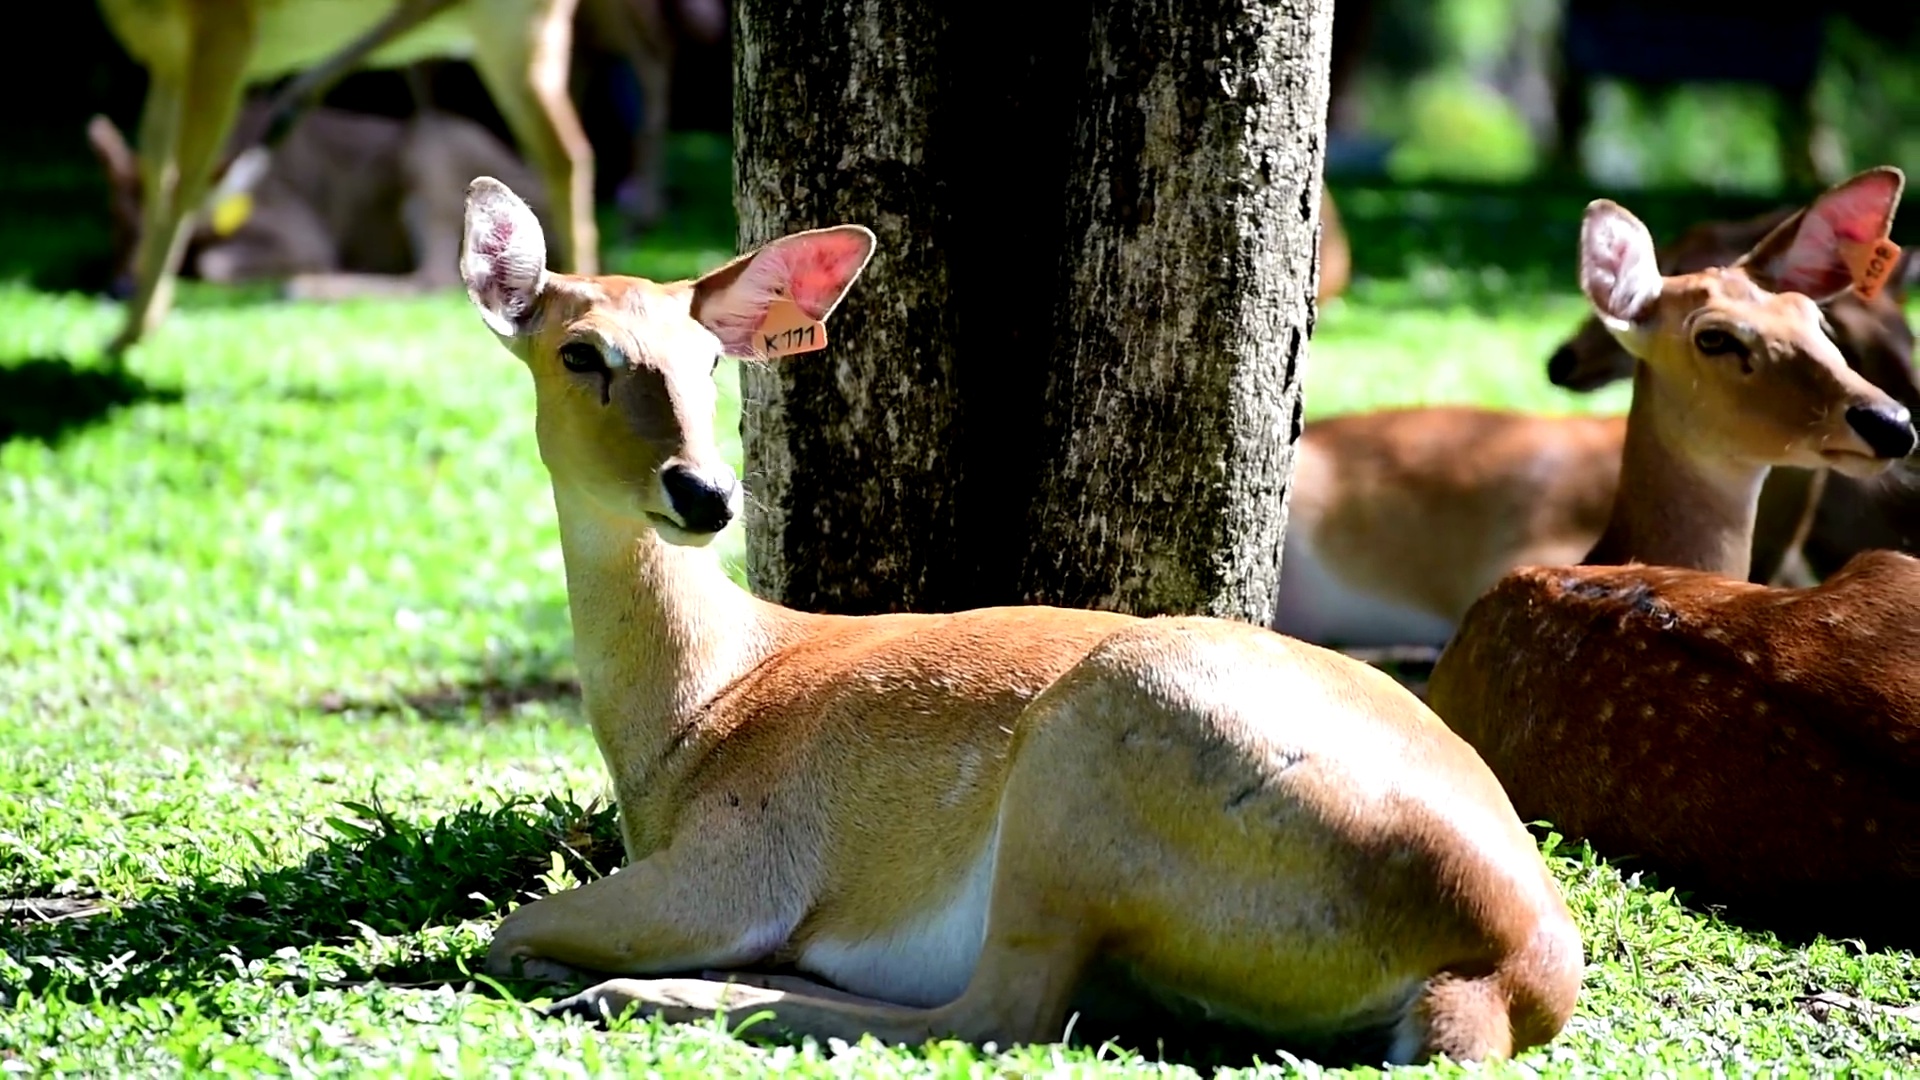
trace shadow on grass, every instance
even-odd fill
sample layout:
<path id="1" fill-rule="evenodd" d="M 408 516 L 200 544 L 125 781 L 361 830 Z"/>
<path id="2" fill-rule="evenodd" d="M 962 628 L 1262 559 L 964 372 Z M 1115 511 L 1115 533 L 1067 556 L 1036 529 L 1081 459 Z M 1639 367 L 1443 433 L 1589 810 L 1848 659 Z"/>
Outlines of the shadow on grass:
<path id="1" fill-rule="evenodd" d="M 300 704 L 326 714 L 374 717 L 412 716 L 432 721 L 499 720 L 511 717 L 524 706 L 537 703 L 569 706 L 577 711 L 581 696 L 580 683 L 566 668 L 564 651 L 554 648 L 537 647 L 486 656 L 465 666 L 476 673 L 466 678 L 439 679 L 426 685 L 375 693 L 357 694 L 331 691 Z M 544 615 L 528 619 L 529 624 L 542 624 L 548 620 Z"/>
<path id="2" fill-rule="evenodd" d="M 0 364 L 0 444 L 15 439 L 33 439 L 52 446 L 76 431 L 106 419 L 115 409 L 145 402 L 177 403 L 183 395 L 177 387 L 156 387 L 133 373 L 108 367 L 78 367 L 66 359 L 38 358 Z"/>
<path id="3" fill-rule="evenodd" d="M 475 717 L 492 720 L 508 717 L 524 705 L 537 702 L 578 702 L 581 688 L 575 679 L 542 675 L 521 676 L 485 676 L 471 680 L 448 681 L 383 697 L 356 697 L 330 692 L 311 702 L 312 707 L 329 714 L 349 714 L 378 716 L 417 715 L 428 720 L 455 721 Z"/>
<path id="4" fill-rule="evenodd" d="M 0 942 L 33 973 L 25 986 L 0 986 L 10 998 L 24 991 L 82 1002 L 126 1003 L 152 996 L 192 995 L 210 1016 L 221 1011 L 212 985 L 287 949 L 333 946 L 342 981 L 431 986 L 469 984 L 478 955 L 370 964 L 359 959 L 366 929 L 394 938 L 487 915 L 534 888 L 558 851 L 576 877 L 585 879 L 611 872 L 624 858 L 614 811 L 550 797 L 539 803 L 512 801 L 492 809 L 471 806 L 425 826 L 399 820 L 372 801 L 342 804 L 349 815 L 327 819 L 337 835 L 296 865 L 247 873 L 239 882 L 197 882 L 153 895 L 116 913 L 85 911 L 85 902 L 19 900 L 0 908 Z M 1086 1047 L 1109 1042 L 1153 1059 L 1205 1069 L 1277 1060 L 1273 1040 L 1144 1001 L 1123 973 L 1102 971 L 1098 980 L 1121 994 L 1083 997 L 1082 1006 L 1098 1008 L 1101 1018 L 1077 1022 L 1070 1041 Z M 1337 1044 L 1292 1048 L 1325 1064 L 1379 1060 L 1380 1034 L 1370 1033 Z M 512 979 L 509 989 L 525 998 L 554 995 L 559 988 Z M 778 1044 L 789 1041 L 767 1025 L 752 1029 L 752 1042 Z M 309 986 L 307 975 L 290 972 L 258 977 Z"/>
<path id="5" fill-rule="evenodd" d="M 563 852 L 572 873 L 584 880 L 611 871 L 624 858 L 613 808 L 585 807 L 552 796 L 539 803 L 516 799 L 491 810 L 471 806 L 426 826 L 398 819 L 377 804 L 342 803 L 348 814 L 327 819 L 337 836 L 297 865 L 248 873 L 238 882 L 201 882 L 153 895 L 115 914 L 49 920 L 25 912 L 18 927 L 0 927 L 9 951 L 34 971 L 28 990 L 83 1000 L 125 1001 L 159 993 L 204 991 L 215 978 L 232 976 L 237 963 L 265 959 L 288 947 L 347 945 L 363 939 L 362 924 L 382 935 L 401 935 L 484 915 L 534 887 L 556 852 Z M 354 967 L 351 951 L 341 951 L 347 980 L 457 982 L 466 978 L 451 961 L 375 970 Z"/>

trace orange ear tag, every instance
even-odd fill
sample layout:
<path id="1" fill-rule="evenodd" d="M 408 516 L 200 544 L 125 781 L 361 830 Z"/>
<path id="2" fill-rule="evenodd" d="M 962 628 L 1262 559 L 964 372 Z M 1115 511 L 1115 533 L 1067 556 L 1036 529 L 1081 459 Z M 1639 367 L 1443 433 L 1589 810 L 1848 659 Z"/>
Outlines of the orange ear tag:
<path id="1" fill-rule="evenodd" d="M 826 330 L 823 323 L 810 317 L 790 299 L 782 298 L 773 301 L 768 308 L 767 315 L 757 330 L 755 339 L 756 351 L 769 358 L 808 352 L 824 348 L 827 344 Z"/>
<path id="2" fill-rule="evenodd" d="M 1872 300 L 1879 292 L 1898 261 L 1902 249 L 1885 236 L 1870 242 L 1848 243 L 1842 245 L 1841 253 L 1847 264 L 1854 283 L 1854 290 L 1861 300 Z"/>

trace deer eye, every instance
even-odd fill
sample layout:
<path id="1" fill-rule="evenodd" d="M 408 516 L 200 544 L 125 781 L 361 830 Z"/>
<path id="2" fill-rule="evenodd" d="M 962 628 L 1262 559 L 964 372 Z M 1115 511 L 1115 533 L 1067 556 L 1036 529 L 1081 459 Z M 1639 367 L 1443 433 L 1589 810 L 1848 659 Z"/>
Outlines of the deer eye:
<path id="1" fill-rule="evenodd" d="M 567 370 L 584 374 L 602 373 L 609 369 L 601 350 L 585 342 L 571 342 L 561 347 L 559 354 L 562 364 Z"/>
<path id="2" fill-rule="evenodd" d="M 1745 344 L 1738 338 L 1726 331 L 1714 329 L 1703 329 L 1694 336 L 1694 344 L 1701 353 L 1711 356 L 1730 355 L 1744 355 L 1747 351 Z"/>

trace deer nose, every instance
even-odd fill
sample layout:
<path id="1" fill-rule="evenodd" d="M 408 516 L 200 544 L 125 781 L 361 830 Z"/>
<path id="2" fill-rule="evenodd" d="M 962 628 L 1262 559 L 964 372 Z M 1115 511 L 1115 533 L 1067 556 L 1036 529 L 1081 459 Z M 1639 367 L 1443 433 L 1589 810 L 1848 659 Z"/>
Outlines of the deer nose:
<path id="1" fill-rule="evenodd" d="M 108 293 L 112 299 L 124 301 L 131 298 L 136 289 L 137 284 L 134 274 L 126 272 L 115 275 L 109 285 Z"/>
<path id="2" fill-rule="evenodd" d="M 1916 445 L 1916 436 L 1911 423 L 1911 415 L 1905 407 L 1895 404 L 1880 406 L 1855 404 L 1847 409 L 1846 418 L 1849 425 L 1880 458 L 1892 459 L 1903 458 L 1912 453 Z"/>
<path id="3" fill-rule="evenodd" d="M 717 533 L 729 523 L 734 515 L 734 500 L 737 493 L 737 481 L 731 470 L 723 465 L 709 470 L 698 470 L 684 463 L 674 463 L 662 470 L 661 481 L 674 514 L 688 531 L 706 534 Z"/>
<path id="4" fill-rule="evenodd" d="M 1577 360 L 1570 346 L 1563 346 L 1552 354 L 1548 362 L 1547 369 L 1548 378 L 1553 385 L 1566 386 Z"/>

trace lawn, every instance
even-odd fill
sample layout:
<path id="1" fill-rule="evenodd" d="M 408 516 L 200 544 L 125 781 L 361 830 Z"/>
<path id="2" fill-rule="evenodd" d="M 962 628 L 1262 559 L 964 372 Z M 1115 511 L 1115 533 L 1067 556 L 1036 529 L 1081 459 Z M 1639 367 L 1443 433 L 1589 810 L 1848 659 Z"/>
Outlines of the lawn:
<path id="1" fill-rule="evenodd" d="M 610 870 L 618 860 L 601 764 L 578 710 L 555 521 L 533 441 L 531 385 L 458 297 L 317 307 L 197 288 L 119 379 L 96 362 L 117 310 L 94 296 L 45 288 L 63 237 L 90 241 L 91 196 L 47 194 L 30 218 L 17 188 L 0 223 L 11 284 L 0 285 L 0 1070 L 28 1073 L 573 1074 L 616 1070 L 678 1076 L 775 1070 L 854 1076 L 1179 1072 L 1149 1052 L 1043 1047 L 1002 1054 L 943 1043 L 912 1051 L 736 1038 L 721 1025 L 598 1028 L 541 1018 L 514 1001 L 542 991 L 469 977 L 500 915 L 514 903 Z M 1584 931 L 1590 966 L 1577 1017 L 1560 1039 L 1505 1068 L 1515 1073 L 1915 1072 L 1920 1066 L 1920 987 L 1916 958 L 1835 941 L 1795 947 L 1729 925 L 1548 834 L 1546 851 Z M 1516 211 L 1502 194 L 1355 190 L 1346 204 L 1364 280 L 1323 316 L 1307 377 L 1310 414 L 1420 401 L 1482 401 L 1545 409 L 1622 408 L 1625 388 L 1582 399 L 1546 385 L 1543 359 L 1582 313 L 1566 286 L 1580 198 L 1548 198 Z M 616 253 L 616 267 L 661 277 L 687 274 L 728 254 L 723 147 L 683 141 L 679 162 L 722 194 L 678 228 Z M 1477 213 L 1532 239 L 1494 251 Z M 737 410 L 735 371 L 722 366 L 725 408 Z"/>

